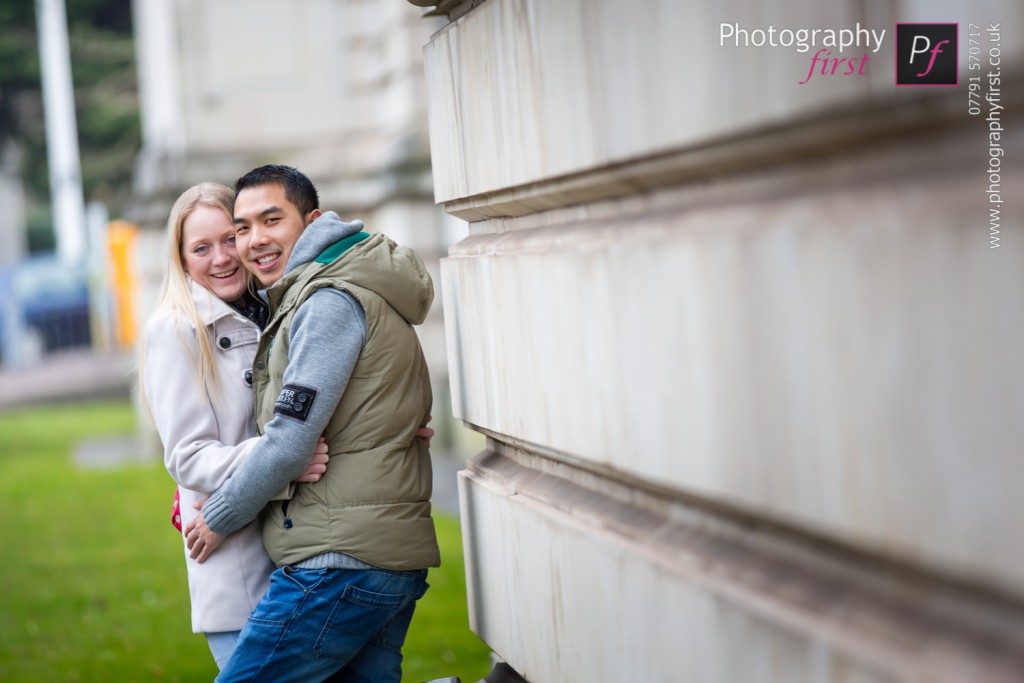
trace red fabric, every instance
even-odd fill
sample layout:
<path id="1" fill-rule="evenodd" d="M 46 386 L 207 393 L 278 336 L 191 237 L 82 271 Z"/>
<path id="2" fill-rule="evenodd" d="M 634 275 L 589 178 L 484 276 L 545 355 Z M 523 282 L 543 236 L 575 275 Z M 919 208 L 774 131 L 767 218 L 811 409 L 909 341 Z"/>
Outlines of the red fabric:
<path id="1" fill-rule="evenodd" d="M 182 532 L 181 514 L 180 505 L 180 493 L 176 487 L 172 505 L 171 520 L 172 525 L 177 529 L 179 533 Z"/>

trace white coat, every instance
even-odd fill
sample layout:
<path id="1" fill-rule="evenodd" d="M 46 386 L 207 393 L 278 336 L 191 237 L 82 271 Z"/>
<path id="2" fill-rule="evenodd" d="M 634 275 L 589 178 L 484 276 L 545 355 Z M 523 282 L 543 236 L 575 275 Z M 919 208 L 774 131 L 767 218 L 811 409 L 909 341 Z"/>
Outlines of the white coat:
<path id="1" fill-rule="evenodd" d="M 216 398 L 204 396 L 198 386 L 194 366 L 197 355 L 196 331 L 184 317 L 167 311 L 158 312 L 148 322 L 144 332 L 145 394 L 164 448 L 165 466 L 179 487 L 183 529 L 198 514 L 192 505 L 218 488 L 249 453 L 256 442 L 251 388 L 244 377 L 252 364 L 259 336 L 259 327 L 200 286 L 192 282 L 192 292 L 199 316 L 210 333 L 221 385 Z M 191 600 L 193 632 L 208 633 L 239 630 L 269 585 L 269 576 L 275 567 L 264 550 L 259 523 L 255 521 L 227 537 L 224 542 L 202 565 L 185 555 Z"/>

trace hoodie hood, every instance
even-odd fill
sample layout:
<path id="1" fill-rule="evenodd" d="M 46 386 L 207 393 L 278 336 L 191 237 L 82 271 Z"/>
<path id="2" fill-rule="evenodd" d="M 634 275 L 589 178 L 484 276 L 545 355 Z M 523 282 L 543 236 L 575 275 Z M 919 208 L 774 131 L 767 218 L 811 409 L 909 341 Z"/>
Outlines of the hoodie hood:
<path id="1" fill-rule="evenodd" d="M 371 291 L 380 296 L 410 324 L 419 324 L 423 322 L 433 300 L 432 281 L 422 261 L 416 252 L 409 248 L 398 245 L 381 233 L 376 233 L 356 244 L 331 263 L 326 265 L 323 273 L 324 277 L 337 277 L 347 282 Z"/>
<path id="2" fill-rule="evenodd" d="M 284 276 L 298 267 L 313 260 L 333 244 L 362 230 L 364 223 L 359 220 L 348 222 L 342 221 L 337 213 L 328 210 L 307 226 L 303 231 L 292 250 L 285 268 Z"/>
<path id="3" fill-rule="evenodd" d="M 360 232 L 364 225 L 362 221 L 343 222 L 335 212 L 326 212 L 304 229 L 289 258 L 284 275 L 272 288 L 280 297 L 293 281 L 303 277 L 301 272 L 292 272 L 304 265 L 321 270 L 314 275 L 317 280 L 336 278 L 373 292 L 382 298 L 410 324 L 421 324 L 425 318 L 433 301 L 433 288 L 432 281 L 420 257 L 411 249 L 398 245 L 381 233 L 368 235 L 332 260 L 318 259 L 324 252 L 337 243 Z"/>

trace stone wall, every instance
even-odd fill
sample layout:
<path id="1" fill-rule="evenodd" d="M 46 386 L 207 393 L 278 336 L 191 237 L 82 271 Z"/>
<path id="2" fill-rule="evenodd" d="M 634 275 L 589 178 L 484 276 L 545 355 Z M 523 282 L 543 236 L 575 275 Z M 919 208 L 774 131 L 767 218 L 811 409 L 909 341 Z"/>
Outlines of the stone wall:
<path id="1" fill-rule="evenodd" d="M 741 2 L 487 0 L 444 4 L 454 18 L 425 48 L 435 195 L 449 213 L 470 221 L 470 236 L 451 248 L 441 270 L 454 415 L 489 438 L 460 480 L 472 627 L 503 658 L 533 683 L 588 681 L 992 681 L 1024 678 L 1024 504 L 1016 488 L 1024 475 L 1024 367 L 1014 359 L 1024 340 L 1024 245 L 1021 212 L 1009 202 L 995 243 L 988 223 L 988 125 L 968 112 L 968 26 L 1001 22 L 1001 95 L 1008 110 L 1022 98 L 1024 7 L 1000 0 L 978 3 L 786 3 L 770 10 Z M 720 46 L 720 25 L 887 29 L 880 51 L 848 49 L 874 59 L 863 75 L 806 77 L 814 50 Z M 960 87 L 896 88 L 893 83 L 895 22 L 960 22 Z M 1006 193 L 1024 181 L 1022 119 L 1004 114 L 1002 185 Z"/>

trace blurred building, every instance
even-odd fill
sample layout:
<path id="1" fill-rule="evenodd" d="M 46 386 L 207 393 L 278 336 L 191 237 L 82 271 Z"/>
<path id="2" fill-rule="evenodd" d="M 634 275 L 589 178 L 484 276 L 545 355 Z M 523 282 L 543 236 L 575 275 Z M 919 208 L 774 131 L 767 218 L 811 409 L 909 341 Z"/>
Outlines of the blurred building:
<path id="1" fill-rule="evenodd" d="M 1024 681 L 1024 380 L 1024 234 L 1017 190 L 1024 186 L 1024 41 L 1024 5 L 1016 1 L 779 3 L 586 0 L 412 0 L 450 17 L 425 48 L 435 195 L 449 213 L 470 222 L 470 233 L 441 262 L 454 414 L 489 440 L 459 479 L 472 629 L 532 683 L 820 681 Z M 841 56 L 873 59 L 864 73 L 817 73 L 804 85 L 815 51 L 721 43 L 721 25 L 748 30 L 857 27 L 887 30 L 880 48 L 847 49 Z M 896 22 L 959 22 L 959 87 L 895 88 L 893 34 Z M 1001 217 L 991 213 L 993 181 L 1007 203 Z M 994 144 L 1006 151 L 994 179 Z"/>
<path id="2" fill-rule="evenodd" d="M 420 12 L 406 3 L 383 0 L 305 0 L 297 3 L 243 0 L 139 0 L 133 3 L 144 141 L 136 169 L 136 202 L 131 216 L 140 226 L 137 242 L 139 289 L 137 319 L 144 322 L 153 304 L 163 272 L 165 223 L 172 202 L 184 188 L 208 179 L 230 185 L 249 169 L 268 162 L 293 165 L 308 175 L 320 191 L 322 208 L 336 210 L 345 219 L 361 218 L 372 231 L 382 231 L 420 252 L 438 285 L 438 261 L 445 248 L 465 234 L 465 224 L 437 209 L 433 200 L 421 48 L 439 24 L 421 19 Z M 429 319 L 419 330 L 430 365 L 435 393 L 436 447 L 458 450 L 458 434 L 450 429 L 447 371 L 439 293 Z"/>
<path id="3" fill-rule="evenodd" d="M 0 266 L 14 264 L 21 260 L 27 251 L 25 231 L 26 221 L 24 192 L 18 166 L 18 154 L 13 143 L 0 141 L 0 206 L 4 207 L 4 219 L 0 223 Z"/>

